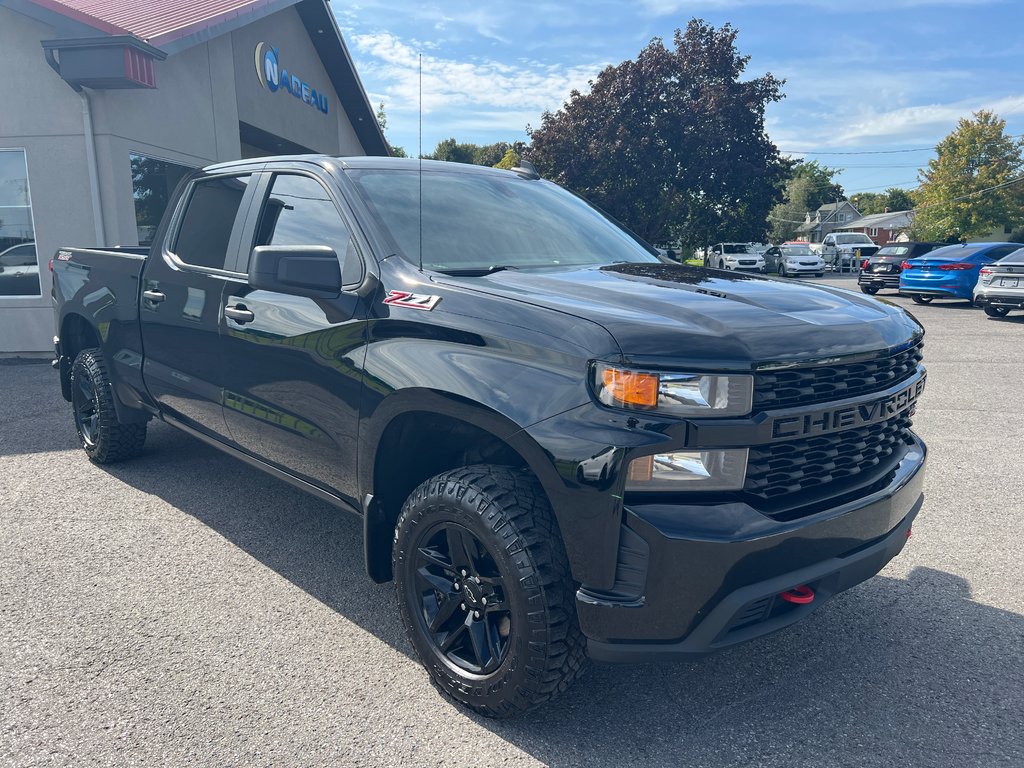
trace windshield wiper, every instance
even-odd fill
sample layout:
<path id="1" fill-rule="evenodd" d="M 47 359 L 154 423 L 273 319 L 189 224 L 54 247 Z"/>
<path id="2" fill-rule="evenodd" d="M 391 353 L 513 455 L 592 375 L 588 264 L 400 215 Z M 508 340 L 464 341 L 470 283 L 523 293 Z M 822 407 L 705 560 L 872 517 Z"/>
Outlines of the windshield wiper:
<path id="1" fill-rule="evenodd" d="M 441 270 L 436 271 L 449 276 L 483 276 L 506 270 L 515 270 L 520 268 L 514 265 L 493 265 L 488 267 Z"/>

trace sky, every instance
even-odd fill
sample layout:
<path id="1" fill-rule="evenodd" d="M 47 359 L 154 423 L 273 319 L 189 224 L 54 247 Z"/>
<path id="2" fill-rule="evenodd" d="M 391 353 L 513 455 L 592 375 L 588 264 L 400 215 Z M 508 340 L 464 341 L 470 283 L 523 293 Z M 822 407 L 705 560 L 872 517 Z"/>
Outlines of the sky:
<path id="1" fill-rule="evenodd" d="M 738 30 L 737 49 L 750 57 L 744 80 L 769 72 L 786 81 L 783 100 L 766 109 L 766 132 L 783 152 L 845 170 L 837 177 L 848 193 L 917 187 L 918 171 L 935 154 L 930 149 L 974 111 L 988 108 L 1007 120 L 1007 133 L 1024 135 L 1024 0 L 790 0 L 634 0 L 630 2 L 483 2 L 405 3 L 392 0 L 363 0 L 349 5 L 337 0 L 331 4 L 372 104 L 385 103 L 388 141 L 415 156 L 419 146 L 419 58 L 422 54 L 422 148 L 428 154 L 440 140 L 453 137 L 462 142 L 527 141 L 526 125 L 538 126 L 544 110 L 559 110 L 574 88 L 583 91 L 603 68 L 634 57 L 655 36 L 670 44 L 674 31 L 696 16 L 718 27 L 728 23 Z"/>

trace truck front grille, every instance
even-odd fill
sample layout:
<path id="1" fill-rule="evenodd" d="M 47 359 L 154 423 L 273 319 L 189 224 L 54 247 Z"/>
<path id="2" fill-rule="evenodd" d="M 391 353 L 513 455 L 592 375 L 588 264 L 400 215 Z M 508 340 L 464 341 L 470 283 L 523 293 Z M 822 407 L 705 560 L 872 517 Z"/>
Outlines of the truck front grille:
<path id="1" fill-rule="evenodd" d="M 891 355 L 864 361 L 826 366 L 815 366 L 757 373 L 754 384 L 754 410 L 769 410 L 835 401 L 883 390 L 911 377 L 922 359 L 923 341 L 916 345 Z"/>
<path id="2" fill-rule="evenodd" d="M 892 469 L 904 454 L 901 449 L 914 443 L 910 430 L 912 423 L 906 412 L 883 422 L 829 434 L 756 446 L 750 448 L 744 493 L 766 500 L 789 494 L 798 494 L 867 473 L 881 474 Z"/>

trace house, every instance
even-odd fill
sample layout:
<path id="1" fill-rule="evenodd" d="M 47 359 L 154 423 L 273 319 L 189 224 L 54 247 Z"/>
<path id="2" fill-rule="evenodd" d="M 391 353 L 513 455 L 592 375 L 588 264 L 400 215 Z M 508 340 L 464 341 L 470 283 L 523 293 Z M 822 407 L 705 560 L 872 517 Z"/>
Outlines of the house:
<path id="1" fill-rule="evenodd" d="M 848 222 L 860 218 L 861 214 L 848 200 L 821 205 L 815 212 L 806 212 L 804 223 L 797 228 L 797 236 L 812 243 L 820 243 L 826 235 L 842 227 Z"/>
<path id="2" fill-rule="evenodd" d="M 868 215 L 855 219 L 844 225 L 837 227 L 837 231 L 852 232 L 864 233 L 879 245 L 883 245 L 896 240 L 909 229 L 913 222 L 913 210 L 891 212 L 887 210 L 882 213 Z"/>

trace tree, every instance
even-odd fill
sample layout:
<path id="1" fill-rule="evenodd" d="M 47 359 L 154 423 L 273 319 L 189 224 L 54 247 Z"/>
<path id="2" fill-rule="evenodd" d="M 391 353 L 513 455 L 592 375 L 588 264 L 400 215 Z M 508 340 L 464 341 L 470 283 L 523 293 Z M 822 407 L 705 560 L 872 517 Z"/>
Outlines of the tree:
<path id="1" fill-rule="evenodd" d="M 858 193 L 851 196 L 850 200 L 862 215 L 867 215 L 884 213 L 887 208 L 890 212 L 911 210 L 914 206 L 914 202 L 911 192 L 897 187 L 890 187 L 883 193 L 874 193 L 870 192 Z"/>
<path id="2" fill-rule="evenodd" d="M 919 174 L 921 184 L 918 192 L 913 234 L 916 239 L 941 240 L 952 238 L 963 240 L 988 234 L 994 227 L 1024 221 L 1024 185 L 1012 182 L 1024 173 L 1024 139 L 1015 139 L 1005 133 L 1006 123 L 992 112 L 983 110 L 975 113 L 971 119 L 962 118 L 955 129 L 936 148 L 936 155 Z"/>
<path id="3" fill-rule="evenodd" d="M 385 111 L 384 103 L 380 101 L 376 117 L 382 133 L 386 133 L 387 123 L 387 117 Z M 392 146 L 385 136 L 385 141 L 392 157 L 397 157 L 404 158 L 408 156 L 402 147 Z"/>
<path id="4" fill-rule="evenodd" d="M 768 212 L 781 197 L 786 167 L 764 129 L 764 106 L 780 99 L 782 82 L 770 74 L 751 80 L 739 80 L 750 58 L 739 54 L 735 46 L 736 30 L 728 24 L 718 29 L 694 18 L 684 30 L 676 30 L 671 51 L 656 37 L 636 57 L 601 71 L 586 94 L 574 90 L 561 110 L 544 113 L 540 127 L 528 130 L 532 141 L 528 158 L 540 172 L 588 198 L 651 242 L 681 241 L 692 246 L 718 239 L 763 240 Z"/>
<path id="5" fill-rule="evenodd" d="M 521 162 L 521 156 L 511 147 L 509 147 L 500 161 L 494 165 L 494 167 L 509 170 L 518 167 Z"/>
<path id="6" fill-rule="evenodd" d="M 770 237 L 772 242 L 783 242 L 793 239 L 797 234 L 797 229 L 804 220 L 807 212 L 815 212 L 821 205 L 846 197 L 843 188 L 832 179 L 843 169 L 826 167 L 815 161 L 798 160 L 790 164 L 782 201 L 772 209 L 769 215 Z"/>

